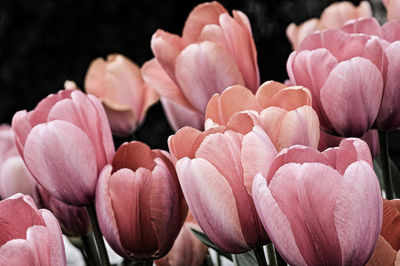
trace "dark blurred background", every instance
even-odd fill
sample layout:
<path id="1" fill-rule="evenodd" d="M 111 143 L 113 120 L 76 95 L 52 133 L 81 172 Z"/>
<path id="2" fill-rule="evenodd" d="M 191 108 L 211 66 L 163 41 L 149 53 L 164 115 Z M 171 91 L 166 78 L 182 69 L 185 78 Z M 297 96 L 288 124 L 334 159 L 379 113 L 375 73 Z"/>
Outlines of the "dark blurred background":
<path id="1" fill-rule="evenodd" d="M 120 0 L 106 1 L 40 0 L 36 1 L 16 0 L 0 0 L 0 123 L 10 123 L 13 115 L 17 111 L 23 109 L 31 110 L 42 98 L 61 89 L 65 80 L 74 80 L 82 89 L 85 74 L 91 61 L 98 57 L 105 57 L 111 53 L 122 53 L 141 66 L 145 62 L 153 57 L 150 47 L 151 36 L 159 28 L 180 35 L 187 16 L 192 9 L 203 1 L 181 1 L 177 0 L 167 1 Z M 335 1 L 321 0 L 252 0 L 242 1 L 226 0 L 221 2 L 227 10 L 238 9 L 244 12 L 250 19 L 258 52 L 258 61 L 262 81 L 271 80 L 284 81 L 287 77 L 285 64 L 291 51 L 291 47 L 285 35 L 285 30 L 290 22 L 300 23 L 312 17 L 319 17 L 323 9 Z M 172 133 L 166 121 L 160 104 L 156 104 L 150 110 L 144 123 L 135 135 L 138 139 L 147 143 L 154 148 L 167 148 L 166 139 Z M 382 4 L 378 1 L 372 4 L 378 15 L 382 12 Z M 117 145 L 127 139 L 117 138 Z M 358 5 L 360 1 L 351 1 Z"/>

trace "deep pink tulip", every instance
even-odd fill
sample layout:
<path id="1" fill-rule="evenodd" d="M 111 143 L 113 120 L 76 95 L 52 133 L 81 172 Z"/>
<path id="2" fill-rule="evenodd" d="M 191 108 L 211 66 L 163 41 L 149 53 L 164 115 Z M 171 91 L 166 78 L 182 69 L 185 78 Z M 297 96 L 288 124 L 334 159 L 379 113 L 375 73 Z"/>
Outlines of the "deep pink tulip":
<path id="1" fill-rule="evenodd" d="M 297 49 L 297 47 L 302 40 L 307 36 L 312 33 L 318 30 L 330 29 L 334 28 L 338 29 L 342 27 L 345 23 L 347 21 L 351 19 L 361 18 L 372 17 L 372 13 L 371 6 L 368 1 L 361 1 L 358 7 L 354 6 L 351 2 L 345 1 L 333 3 L 323 10 L 320 19 L 313 18 L 306 21 L 297 26 L 295 23 L 291 23 L 286 30 L 286 34 L 292 45 L 293 49 Z"/>
<path id="2" fill-rule="evenodd" d="M 134 141 L 122 145 L 117 151 L 111 165 L 107 165 L 100 174 L 96 195 L 96 206 L 97 216 L 102 233 L 114 251 L 123 257 L 133 259 L 156 259 L 166 255 L 171 248 L 181 228 L 187 214 L 187 206 L 178 181 L 174 167 L 167 152 L 159 150 L 152 150 L 143 143 Z"/>
<path id="3" fill-rule="evenodd" d="M 212 128 L 204 132 L 188 127 L 182 128 L 168 140 L 170 152 L 176 164 L 176 168 L 182 189 L 190 209 L 193 215 L 201 228 L 216 245 L 229 252 L 238 253 L 255 248 L 267 243 L 268 238 L 257 216 L 251 196 L 251 187 L 253 179 L 256 173 L 261 172 L 265 174 L 276 155 L 276 150 L 268 136 L 261 128 L 256 126 L 253 130 L 246 134 L 242 134 L 231 130 L 226 130 L 222 127 Z"/>
<path id="4" fill-rule="evenodd" d="M 278 251 L 290 265 L 363 265 L 367 262 L 373 251 L 382 225 L 382 202 L 378 180 L 372 166 L 372 161 L 368 145 L 360 139 L 344 139 L 337 148 L 328 149 L 321 153 L 313 148 L 301 146 L 294 146 L 281 152 L 273 162 L 268 175 L 257 174 L 253 183 L 253 197 L 258 214 L 268 234 Z"/>
<path id="5" fill-rule="evenodd" d="M 66 204 L 63 202 L 50 195 L 44 188 L 39 185 L 36 190 L 36 195 L 38 206 L 47 209 L 52 212 L 57 219 L 61 227 L 63 234 L 70 236 L 81 236 L 87 234 L 91 228 L 89 216 L 87 211 L 85 207 L 80 207 Z"/>
<path id="6" fill-rule="evenodd" d="M 67 266 L 63 240 L 60 228 L 55 217 L 48 210 L 42 209 L 38 210 L 34 202 L 30 196 L 17 194 L 0 202 L 0 211 L 1 215 L 0 224 L 0 266 L 24 266 L 28 265 L 35 266 Z"/>
<path id="7" fill-rule="evenodd" d="M 382 0 L 382 2 L 384 5 L 386 9 L 387 13 L 387 20 L 396 20 L 400 19 L 400 1 L 398 0 Z"/>
<path id="8" fill-rule="evenodd" d="M 110 162 L 114 154 L 114 146 L 107 118 L 100 101 L 92 95 L 86 95 L 77 90 L 62 90 L 55 94 L 51 94 L 40 102 L 33 111 L 19 111 L 13 116 L 12 126 L 16 136 L 17 147 L 28 168 L 37 181 L 41 185 L 53 196 L 66 203 L 73 205 L 87 205 L 94 200 L 96 186 L 99 173 L 105 165 Z"/>
<path id="9" fill-rule="evenodd" d="M 4 124 L 0 126 L 0 198 L 6 198 L 11 196 L 19 192 L 28 195 L 33 196 L 36 186 L 36 182 L 30 173 L 18 152 L 15 142 L 15 137 L 12 128 L 8 125 Z"/>
<path id="10" fill-rule="evenodd" d="M 216 1 L 197 5 L 188 16 L 183 30 L 182 37 L 158 29 L 151 39 L 151 47 L 155 57 L 144 70 L 145 81 L 151 84 L 163 98 L 168 99 L 162 103 L 167 105 L 167 109 L 181 109 L 182 112 L 173 111 L 167 112 L 168 117 L 175 130 L 187 124 L 194 127 L 198 126 L 198 121 L 204 113 L 208 101 L 214 93 L 219 93 L 229 86 L 237 84 L 245 85 L 254 92 L 259 87 L 259 75 L 257 61 L 257 54 L 248 18 L 244 13 L 234 10 L 232 18 L 226 9 Z M 191 122 L 185 109 L 190 111 L 195 123 Z M 162 69 L 166 72 L 163 74 L 156 74 L 155 69 Z"/>
<path id="11" fill-rule="evenodd" d="M 129 59 L 119 54 L 113 54 L 108 56 L 106 61 L 100 58 L 93 61 L 90 65 L 85 78 L 85 90 L 89 93 L 94 95 L 99 98 L 102 102 L 108 117 L 112 131 L 118 135 L 125 135 L 130 133 L 135 130 L 138 124 L 142 123 L 145 118 L 147 109 L 159 99 L 158 94 L 151 87 L 144 83 L 139 67 Z"/>

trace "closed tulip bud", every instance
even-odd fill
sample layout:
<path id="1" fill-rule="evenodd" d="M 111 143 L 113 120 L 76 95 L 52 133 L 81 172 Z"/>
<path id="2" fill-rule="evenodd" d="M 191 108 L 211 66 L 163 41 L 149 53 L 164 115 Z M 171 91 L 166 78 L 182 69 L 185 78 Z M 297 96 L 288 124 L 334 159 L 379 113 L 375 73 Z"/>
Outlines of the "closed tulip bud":
<path id="1" fill-rule="evenodd" d="M 291 265 L 364 265 L 370 257 L 378 238 L 382 223 L 382 202 L 378 180 L 372 166 L 372 161 L 368 145 L 360 139 L 344 139 L 337 148 L 328 149 L 321 153 L 313 148 L 301 146 L 294 146 L 281 152 L 273 162 L 267 175 L 258 174 L 255 178 L 253 184 L 253 197 L 256 208 L 262 222 L 272 242 L 284 259 Z"/>
<path id="2" fill-rule="evenodd" d="M 98 175 L 104 166 L 110 162 L 115 152 L 111 132 L 105 112 L 99 100 L 91 95 L 86 95 L 78 90 L 62 90 L 55 94 L 51 94 L 40 102 L 33 111 L 19 111 L 13 116 L 12 127 L 16 136 L 17 147 L 28 168 L 38 183 L 44 187 L 51 195 L 64 202 L 73 205 L 87 205 L 94 201 L 95 191 Z"/>
<path id="3" fill-rule="evenodd" d="M 93 61 L 89 67 L 85 80 L 85 88 L 86 92 L 94 95 L 99 98 L 102 102 L 108 117 L 112 131 L 118 135 L 125 135 L 130 133 L 135 130 L 138 125 L 144 121 L 147 109 L 159 99 L 158 95 L 152 88 L 145 84 L 138 66 L 127 58 L 118 54 L 113 54 L 108 56 L 106 61 L 100 58 Z"/>
<path id="4" fill-rule="evenodd" d="M 153 260 L 166 255 L 171 248 L 181 228 L 187 214 L 187 207 L 172 163 L 167 152 L 159 150 L 152 150 L 146 145 L 140 142 L 133 141 L 122 145 L 117 151 L 111 165 L 107 165 L 100 174 L 96 195 L 96 206 L 97 216 L 102 233 L 114 251 L 125 258 L 144 260 Z"/>
<path id="5" fill-rule="evenodd" d="M 90 228 L 90 222 L 88 213 L 85 207 L 80 207 L 66 204 L 52 196 L 42 187 L 38 186 L 36 191 L 39 204 L 41 207 L 47 209 L 52 212 L 57 219 L 61 227 L 63 234 L 70 236 L 80 236 L 85 235 L 89 232 Z"/>
<path id="6" fill-rule="evenodd" d="M 60 228 L 55 217 L 48 210 L 42 209 L 39 210 L 30 196 L 17 194 L 0 202 L 0 211 L 1 215 L 0 224 L 0 266 L 7 266 L 11 265 L 20 266 L 30 265 L 35 266 L 49 265 L 56 266 L 67 266 L 63 240 Z"/>
<path id="7" fill-rule="evenodd" d="M 276 155 L 276 150 L 268 136 L 262 129 L 257 126 L 245 135 L 222 127 L 212 128 L 204 132 L 188 127 L 182 128 L 168 140 L 170 152 L 176 164 L 176 168 L 181 186 L 189 207 L 200 227 L 212 242 L 227 252 L 236 253 L 244 252 L 268 243 L 268 238 L 256 213 L 251 196 L 251 187 L 255 174 L 259 172 L 266 173 Z"/>
<path id="8" fill-rule="evenodd" d="M 387 20 L 396 20 L 400 19 L 400 1 L 398 0 L 382 0 L 382 2 L 384 5 L 387 11 Z"/>

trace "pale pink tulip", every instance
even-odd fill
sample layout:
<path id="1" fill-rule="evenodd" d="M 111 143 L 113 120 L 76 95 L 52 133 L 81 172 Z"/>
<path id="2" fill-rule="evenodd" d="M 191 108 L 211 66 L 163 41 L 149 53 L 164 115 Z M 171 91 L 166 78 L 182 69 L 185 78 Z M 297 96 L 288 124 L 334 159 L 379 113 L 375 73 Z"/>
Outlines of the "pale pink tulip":
<path id="1" fill-rule="evenodd" d="M 62 266 L 67 265 L 62 235 L 60 228 L 55 217 L 48 210 L 42 209 L 38 210 L 34 202 L 30 196 L 17 194 L 0 202 L 0 211 L 1 215 L 0 224 L 0 266 L 24 266 L 28 265 L 33 266 Z"/>
<path id="2" fill-rule="evenodd" d="M 253 178 L 257 172 L 266 173 L 272 161 L 276 155 L 276 151 L 268 136 L 261 128 L 256 126 L 253 130 L 245 135 L 222 127 L 217 127 L 201 132 L 193 128 L 185 127 L 180 130 L 168 140 L 170 152 L 176 164 L 176 168 L 181 186 L 189 207 L 200 227 L 215 244 L 227 252 L 238 253 L 267 244 L 268 238 L 256 214 L 251 197 L 251 187 Z"/>
<path id="3" fill-rule="evenodd" d="M 361 1 L 358 7 L 354 6 L 351 2 L 345 1 L 340 2 L 336 2 L 332 4 L 325 8 L 321 15 L 320 19 L 313 18 L 306 21 L 297 26 L 295 23 L 291 23 L 286 30 L 286 34 L 288 38 L 292 45 L 293 49 L 297 49 L 297 47 L 302 40 L 307 36 L 315 31 L 333 28 L 340 29 L 345 23 L 345 22 L 351 19 L 372 17 L 372 11 L 369 2 L 365 1 Z"/>
<path id="4" fill-rule="evenodd" d="M 0 198 L 6 198 L 11 196 L 19 192 L 28 195 L 33 196 L 36 186 L 36 182 L 26 167 L 25 164 L 19 154 L 17 148 L 15 144 L 15 137 L 12 128 L 8 125 L 4 124 L 0 126 Z"/>
<path id="5" fill-rule="evenodd" d="M 202 265 L 208 252 L 208 247 L 199 240 L 190 229 L 193 228 L 198 231 L 201 230 L 195 221 L 191 213 L 189 212 L 184 224 L 172 248 L 168 254 L 154 263 L 158 266 L 198 266 Z"/>
<path id="6" fill-rule="evenodd" d="M 317 115 L 311 106 L 311 94 L 308 89 L 300 86 L 294 86 L 288 87 L 281 83 L 272 81 L 267 81 L 259 87 L 255 95 L 251 91 L 240 85 L 229 87 L 220 95 L 216 94 L 211 98 L 207 106 L 205 118 L 206 120 L 206 129 L 215 126 L 223 125 L 238 131 L 237 125 L 242 128 L 244 124 L 248 123 L 248 132 L 252 129 L 254 125 L 258 125 L 262 127 L 268 135 L 278 151 L 296 144 L 317 147 L 319 138 L 319 123 Z"/>
<path id="7" fill-rule="evenodd" d="M 257 54 L 248 18 L 244 13 L 234 10 L 232 18 L 226 9 L 216 1 L 197 5 L 188 16 L 183 30 L 182 37 L 158 29 L 151 39 L 151 47 L 155 58 L 148 69 L 161 68 L 165 71 L 165 77 L 161 77 L 149 71 L 144 71 L 145 80 L 150 82 L 160 95 L 181 108 L 191 110 L 193 116 L 197 118 L 196 113 L 204 114 L 208 101 L 214 93 L 221 92 L 229 86 L 237 84 L 244 85 L 253 91 L 259 87 L 259 75 L 257 61 Z M 187 114 L 176 112 L 173 125 L 187 125 L 196 126 L 187 119 Z M 182 119 L 180 115 L 186 115 Z M 183 123 L 188 121 L 190 124 Z"/>
<path id="8" fill-rule="evenodd" d="M 253 183 L 253 197 L 258 214 L 271 240 L 284 259 L 291 265 L 364 265 L 371 255 L 379 235 L 382 223 L 382 202 L 378 180 L 372 166 L 372 161 L 368 145 L 360 139 L 344 139 L 337 148 L 328 149 L 321 153 L 313 148 L 302 146 L 294 146 L 281 152 L 271 165 L 268 175 L 257 174 Z"/>
<path id="9" fill-rule="evenodd" d="M 16 136 L 17 147 L 28 168 L 38 183 L 44 187 L 51 195 L 64 202 L 73 205 L 87 205 L 94 200 L 95 192 L 98 176 L 103 167 L 111 161 L 114 154 L 114 146 L 107 118 L 100 101 L 92 95 L 86 95 L 78 90 L 62 90 L 55 94 L 51 94 L 40 102 L 33 111 L 19 111 L 13 116 L 12 126 Z"/>
<path id="10" fill-rule="evenodd" d="M 106 165 L 100 175 L 96 195 L 96 210 L 100 228 L 105 238 L 115 252 L 125 258 L 149 260 L 153 260 L 166 255 L 171 248 L 181 228 L 187 214 L 187 206 L 178 181 L 174 167 L 167 152 L 159 150 L 152 150 L 143 143 L 134 141 L 122 145 L 117 151 L 111 165 Z"/>
<path id="11" fill-rule="evenodd" d="M 387 20 L 396 20 L 400 19 L 400 1 L 398 0 L 382 0 L 382 2 L 384 5 L 387 11 Z"/>
<path id="12" fill-rule="evenodd" d="M 125 135 L 130 133 L 135 130 L 138 124 L 142 123 L 145 117 L 147 109 L 159 99 L 158 94 L 149 86 L 143 80 L 139 67 L 130 60 L 122 55 L 117 54 L 113 54 L 108 56 L 106 61 L 101 58 L 94 60 L 89 67 L 85 80 L 85 88 L 86 92 L 94 95 L 99 98 L 102 102 L 108 117 L 112 131 L 118 135 Z"/>

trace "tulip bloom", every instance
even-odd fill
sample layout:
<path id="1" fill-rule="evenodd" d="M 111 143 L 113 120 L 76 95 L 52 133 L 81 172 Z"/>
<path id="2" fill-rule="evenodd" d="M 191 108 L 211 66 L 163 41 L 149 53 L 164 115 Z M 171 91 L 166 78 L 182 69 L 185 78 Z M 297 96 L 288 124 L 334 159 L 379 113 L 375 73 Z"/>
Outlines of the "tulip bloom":
<path id="1" fill-rule="evenodd" d="M 298 86 L 287 87 L 281 83 L 272 81 L 268 81 L 260 86 L 255 95 L 251 91 L 240 85 L 233 86 L 226 89 L 221 95 L 215 94 L 210 100 L 207 106 L 205 118 L 206 120 L 206 129 L 212 127 L 222 125 L 228 125 L 228 128 L 233 128 L 238 130 L 236 126 L 243 128 L 243 123 L 248 125 L 247 131 L 250 131 L 254 125 L 258 125 L 262 127 L 268 135 L 278 151 L 296 144 L 317 147 L 319 136 L 319 123 L 317 115 L 311 106 L 311 95 L 308 89 Z"/>
<path id="2" fill-rule="evenodd" d="M 147 109 L 159 99 L 158 94 L 149 86 L 145 84 L 138 66 L 124 56 L 117 54 L 113 54 L 108 56 L 106 61 L 101 58 L 94 60 L 89 67 L 85 80 L 85 88 L 87 92 L 94 95 L 99 98 L 102 102 L 108 117 L 112 131 L 118 135 L 125 135 L 135 130 L 138 124 L 142 123 L 145 117 Z"/>
<path id="3" fill-rule="evenodd" d="M 30 196 L 17 194 L 0 202 L 0 211 L 1 215 L 0 224 L 0 266 L 7 266 L 12 265 L 19 266 L 23 266 L 27 265 L 38 266 L 46 265 L 59 266 L 67 265 L 63 240 L 60 228 L 55 217 L 48 210 L 42 209 L 38 210 L 34 202 Z"/>
<path id="4" fill-rule="evenodd" d="M 398 0 L 382 0 L 382 2 L 384 5 L 387 11 L 387 20 L 396 20 L 400 19 L 400 1 Z"/>
<path id="5" fill-rule="evenodd" d="M 152 150 L 146 145 L 140 142 L 133 141 L 122 145 L 117 151 L 111 165 L 107 165 L 100 174 L 96 195 L 96 206 L 97 216 L 102 233 L 114 251 L 125 258 L 144 260 L 153 260 L 166 255 L 171 248 L 181 228 L 187 214 L 187 207 L 173 165 L 167 152 L 159 150 Z"/>
<path id="6" fill-rule="evenodd" d="M 171 154 L 176 164 L 176 169 L 181 186 L 189 207 L 200 227 L 214 243 L 222 249 L 232 253 L 242 252 L 267 244 L 268 238 L 256 214 L 251 197 L 251 186 L 253 178 L 258 171 L 265 174 L 276 155 L 276 151 L 270 139 L 262 129 L 256 126 L 253 130 L 244 135 L 240 133 L 220 127 L 212 128 L 204 132 L 191 128 L 185 127 L 169 138 L 168 143 Z"/>
<path id="7" fill-rule="evenodd" d="M 373 170 L 370 152 L 367 144 L 359 139 L 344 139 L 337 148 L 328 149 L 321 153 L 311 147 L 294 146 L 281 152 L 274 161 L 267 175 L 258 174 L 255 178 L 253 184 L 253 197 L 258 214 L 271 240 L 284 259 L 291 265 L 364 265 L 371 255 L 379 235 L 382 223 L 382 202 L 378 180 Z"/>
<path id="8" fill-rule="evenodd" d="M 244 13 L 234 10 L 232 18 L 226 9 L 218 2 L 202 3 L 195 7 L 189 15 L 184 26 L 182 37 L 158 29 L 151 39 L 151 47 L 156 59 L 151 60 L 145 69 L 144 73 L 146 82 L 150 82 L 162 97 L 166 99 L 163 103 L 165 109 L 169 110 L 166 115 L 174 115 L 178 117 L 168 117 L 175 129 L 179 128 L 185 125 L 196 126 L 190 122 L 185 112 L 177 112 L 177 109 L 190 110 L 194 121 L 197 122 L 204 114 L 208 101 L 214 93 L 222 92 L 226 87 L 238 84 L 244 85 L 253 91 L 259 87 L 259 75 L 257 61 L 257 54 L 248 18 Z M 165 71 L 162 78 L 155 70 L 161 68 Z"/>
<path id="9" fill-rule="evenodd" d="M 15 137 L 12 129 L 9 125 L 0 125 L 0 197 L 4 199 L 13 195 L 19 192 L 28 195 L 33 196 L 36 186 L 36 182 L 25 165 L 25 164 L 19 154 L 17 148 L 15 144 Z"/>
<path id="10" fill-rule="evenodd" d="M 310 34 L 318 30 L 331 29 L 338 29 L 342 27 L 345 23 L 347 21 L 351 19 L 363 18 L 372 17 L 372 11 L 369 2 L 365 1 L 361 1 L 358 7 L 354 6 L 351 2 L 345 1 L 333 3 L 323 10 L 320 19 L 313 18 L 306 21 L 302 23 L 297 27 L 295 23 L 291 23 L 286 30 L 286 34 L 288 38 L 292 45 L 293 49 L 297 49 L 297 47 L 304 38 Z"/>
<path id="11" fill-rule="evenodd" d="M 51 94 L 40 102 L 33 111 L 19 111 L 13 116 L 12 127 L 16 136 L 17 147 L 28 168 L 38 183 L 44 187 L 51 195 L 64 202 L 73 205 L 86 205 L 91 203 L 94 199 L 98 175 L 102 168 L 111 161 L 114 154 L 114 146 L 109 125 L 103 108 L 99 100 L 91 95 L 86 95 L 77 90 L 62 90 L 55 94 Z"/>

